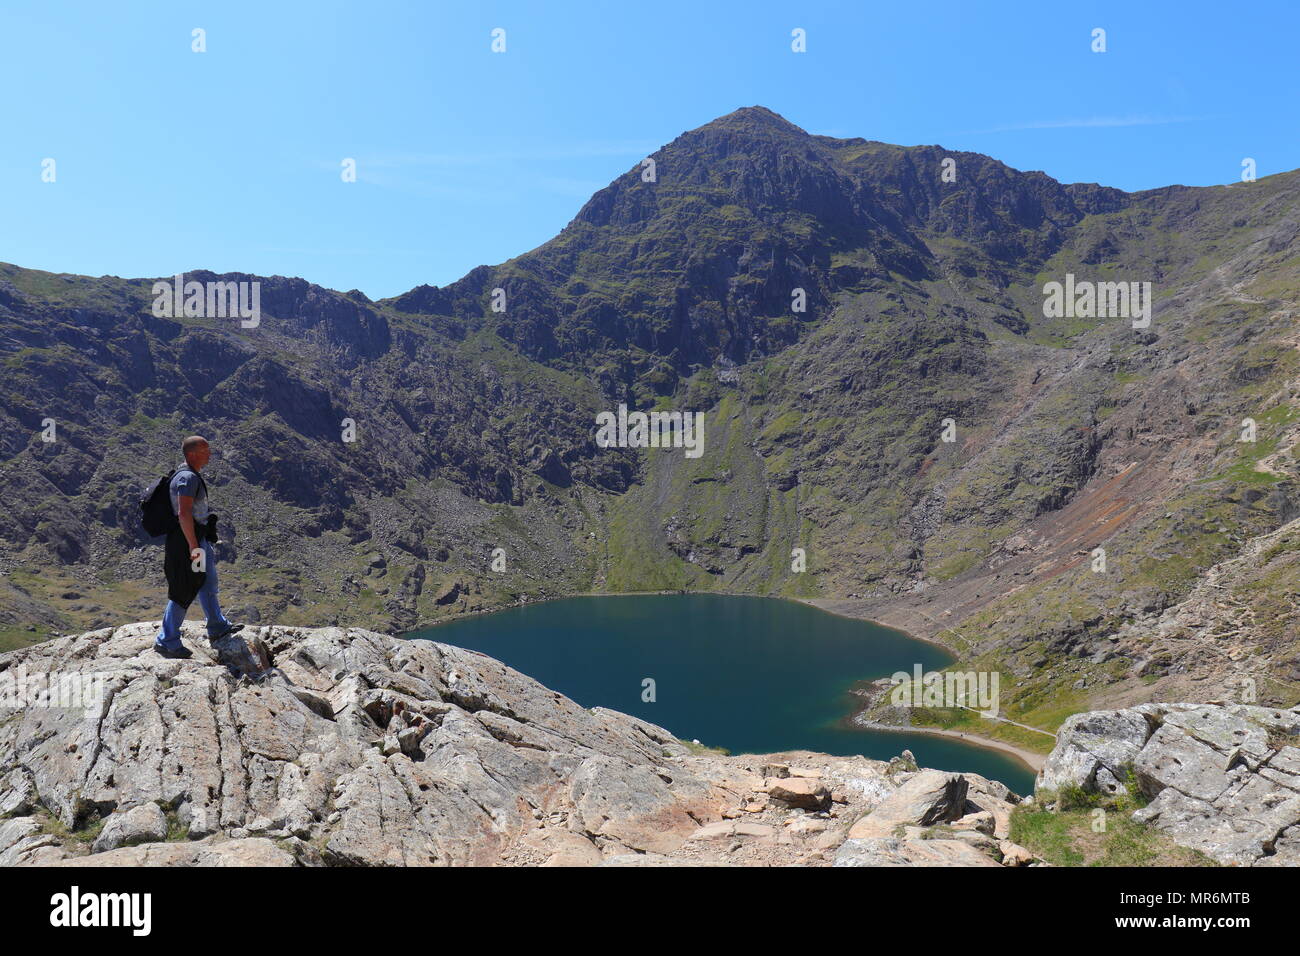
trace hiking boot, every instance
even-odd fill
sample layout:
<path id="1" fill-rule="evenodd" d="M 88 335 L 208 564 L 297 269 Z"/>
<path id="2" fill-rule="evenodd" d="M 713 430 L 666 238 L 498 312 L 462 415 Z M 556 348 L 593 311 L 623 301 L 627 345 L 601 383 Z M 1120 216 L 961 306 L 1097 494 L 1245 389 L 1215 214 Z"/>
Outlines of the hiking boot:
<path id="1" fill-rule="evenodd" d="M 239 624 L 231 624 L 228 629 L 208 637 L 210 642 L 214 642 L 235 634 L 242 630 L 245 625 L 241 623 Z"/>
<path id="2" fill-rule="evenodd" d="M 154 649 L 157 653 L 166 658 L 171 659 L 188 659 L 193 656 L 192 652 L 183 645 L 173 648 L 168 648 L 155 644 Z"/>

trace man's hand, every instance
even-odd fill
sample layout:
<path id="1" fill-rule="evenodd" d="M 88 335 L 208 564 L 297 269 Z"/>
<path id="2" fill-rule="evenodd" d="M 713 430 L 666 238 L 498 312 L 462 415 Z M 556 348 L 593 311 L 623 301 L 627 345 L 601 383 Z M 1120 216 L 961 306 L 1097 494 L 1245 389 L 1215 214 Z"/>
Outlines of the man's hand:
<path id="1" fill-rule="evenodd" d="M 196 560 L 193 552 L 200 550 L 199 544 L 194 523 L 193 513 L 194 497 L 179 494 L 178 498 L 179 510 L 179 525 L 190 547 L 192 560 Z"/>

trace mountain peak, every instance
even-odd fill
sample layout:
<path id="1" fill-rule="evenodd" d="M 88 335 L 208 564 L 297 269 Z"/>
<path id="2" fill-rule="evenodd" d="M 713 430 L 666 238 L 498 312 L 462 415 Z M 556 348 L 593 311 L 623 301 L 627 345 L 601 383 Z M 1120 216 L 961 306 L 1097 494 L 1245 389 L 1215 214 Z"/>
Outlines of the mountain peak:
<path id="1" fill-rule="evenodd" d="M 807 135 L 806 131 L 777 113 L 763 106 L 756 105 L 741 108 L 717 118 L 701 128 L 720 127 L 739 127 L 766 128 Z"/>

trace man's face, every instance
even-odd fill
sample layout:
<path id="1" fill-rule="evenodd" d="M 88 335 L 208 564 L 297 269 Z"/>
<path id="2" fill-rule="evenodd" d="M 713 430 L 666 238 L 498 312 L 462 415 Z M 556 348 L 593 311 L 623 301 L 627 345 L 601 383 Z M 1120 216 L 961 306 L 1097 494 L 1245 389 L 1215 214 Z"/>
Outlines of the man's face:
<path id="1" fill-rule="evenodd" d="M 189 464 L 197 470 L 201 470 L 208 463 L 211 454 L 209 445 L 203 444 L 192 450 L 186 457 Z"/>

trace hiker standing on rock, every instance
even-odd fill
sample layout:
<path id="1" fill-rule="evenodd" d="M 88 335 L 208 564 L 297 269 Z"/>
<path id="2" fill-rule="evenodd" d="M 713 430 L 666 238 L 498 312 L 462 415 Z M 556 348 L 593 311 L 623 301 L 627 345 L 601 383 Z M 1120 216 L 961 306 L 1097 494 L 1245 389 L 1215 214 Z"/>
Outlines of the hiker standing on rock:
<path id="1" fill-rule="evenodd" d="M 181 447 L 186 462 L 160 483 L 145 506 L 146 514 L 151 506 L 160 512 L 165 506 L 162 491 L 165 482 L 170 515 L 162 515 L 161 523 L 166 529 L 164 570 L 168 585 L 168 602 L 154 647 L 163 657 L 184 659 L 193 654 L 180 640 L 180 627 L 196 594 L 205 614 L 209 641 L 216 641 L 242 629 L 243 624 L 233 624 L 222 614 L 218 601 L 218 581 L 213 543 L 217 541 L 216 516 L 210 512 L 206 486 L 199 473 L 209 461 L 211 453 L 208 441 L 196 435 L 185 438 Z"/>

